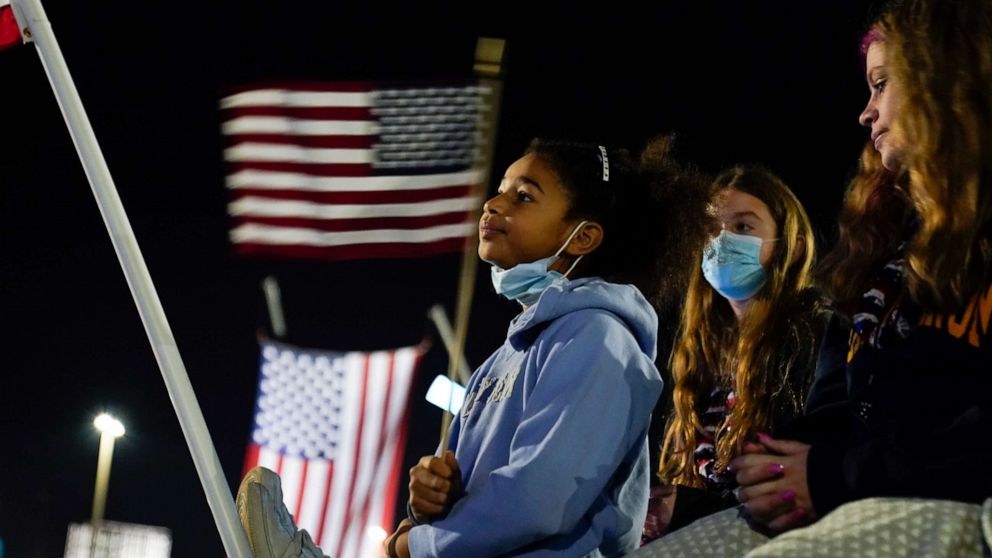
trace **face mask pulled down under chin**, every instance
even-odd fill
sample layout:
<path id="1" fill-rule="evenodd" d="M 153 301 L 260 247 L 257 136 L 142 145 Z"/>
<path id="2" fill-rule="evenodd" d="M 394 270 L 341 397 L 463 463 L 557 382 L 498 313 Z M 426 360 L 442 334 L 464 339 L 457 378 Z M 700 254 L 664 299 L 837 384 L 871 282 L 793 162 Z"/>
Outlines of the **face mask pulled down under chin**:
<path id="1" fill-rule="evenodd" d="M 547 268 L 559 258 L 561 253 L 587 221 L 582 221 L 575 228 L 559 249 L 551 256 L 532 262 L 519 264 L 509 269 L 503 269 L 495 265 L 491 266 L 491 280 L 497 294 L 518 302 L 524 306 L 530 306 L 534 304 L 548 287 L 558 282 L 567 281 L 567 277 L 578 263 L 583 256 L 578 257 L 564 274 Z"/>

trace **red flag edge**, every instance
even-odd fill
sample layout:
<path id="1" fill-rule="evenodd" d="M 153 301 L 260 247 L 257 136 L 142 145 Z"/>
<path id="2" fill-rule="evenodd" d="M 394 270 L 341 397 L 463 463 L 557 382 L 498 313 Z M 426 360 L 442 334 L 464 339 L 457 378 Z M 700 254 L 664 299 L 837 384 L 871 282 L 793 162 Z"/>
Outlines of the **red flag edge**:
<path id="1" fill-rule="evenodd" d="M 0 7 L 0 49 L 8 48 L 23 43 L 21 32 L 10 4 L 0 0 L 0 4 L 5 4 Z"/>

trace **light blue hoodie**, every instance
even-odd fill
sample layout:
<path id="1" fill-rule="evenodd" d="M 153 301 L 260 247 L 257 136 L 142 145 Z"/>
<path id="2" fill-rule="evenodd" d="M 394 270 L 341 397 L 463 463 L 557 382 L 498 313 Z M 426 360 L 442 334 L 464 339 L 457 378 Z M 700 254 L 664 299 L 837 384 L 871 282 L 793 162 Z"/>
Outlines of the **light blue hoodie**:
<path id="1" fill-rule="evenodd" d="M 646 513 L 650 474 L 646 434 L 652 409 L 663 387 L 655 364 L 657 315 L 636 287 L 587 278 L 551 285 L 536 303 L 511 321 L 506 342 L 472 375 L 463 409 L 454 424 L 450 443 L 461 468 L 465 493 L 444 518 L 409 531 L 411 557 L 564 556 L 621 556 L 637 548 Z"/>

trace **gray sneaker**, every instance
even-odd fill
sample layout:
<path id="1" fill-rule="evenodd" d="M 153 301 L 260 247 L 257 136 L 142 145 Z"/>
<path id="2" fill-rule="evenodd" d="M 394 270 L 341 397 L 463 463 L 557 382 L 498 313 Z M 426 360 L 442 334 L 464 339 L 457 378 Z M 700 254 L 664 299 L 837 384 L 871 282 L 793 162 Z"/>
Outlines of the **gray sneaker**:
<path id="1" fill-rule="evenodd" d="M 297 528 L 291 515 L 284 505 L 280 479 L 276 473 L 263 467 L 255 467 L 249 471 L 242 481 L 237 494 L 237 506 L 240 519 L 246 533 L 255 558 L 327 558 L 313 542 L 307 532 Z"/>
<path id="2" fill-rule="evenodd" d="M 987 498 L 982 506 L 981 517 L 981 522 L 986 548 L 992 548 L 992 498 Z"/>

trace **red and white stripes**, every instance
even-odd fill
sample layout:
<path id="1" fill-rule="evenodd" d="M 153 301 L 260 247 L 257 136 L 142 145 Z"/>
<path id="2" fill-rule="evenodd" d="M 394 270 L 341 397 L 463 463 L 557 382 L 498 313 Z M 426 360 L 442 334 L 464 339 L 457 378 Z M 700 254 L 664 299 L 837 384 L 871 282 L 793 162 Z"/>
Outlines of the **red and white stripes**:
<path id="1" fill-rule="evenodd" d="M 302 350 L 285 345 L 267 344 L 263 349 L 263 371 L 253 440 L 246 459 L 246 469 L 260 464 L 281 474 L 285 504 L 297 521 L 329 555 L 343 558 L 380 556 L 382 543 L 375 533 L 392 531 L 397 487 L 403 474 L 402 462 L 406 433 L 406 418 L 410 387 L 420 351 L 416 348 L 368 353 L 329 353 Z"/>
<path id="2" fill-rule="evenodd" d="M 231 240 L 242 254 L 331 259 L 348 259 L 368 257 L 406 257 L 461 250 L 465 238 L 475 233 L 477 227 L 470 217 L 481 203 L 474 188 L 482 179 L 482 173 L 474 167 L 480 134 L 477 129 L 482 92 L 478 87 L 379 89 L 367 84 L 330 84 L 303 88 L 273 88 L 249 90 L 226 97 L 220 103 L 225 118 L 221 128 L 228 142 L 223 155 L 228 168 L 227 186 L 232 194 L 228 209 L 232 219 Z"/>

